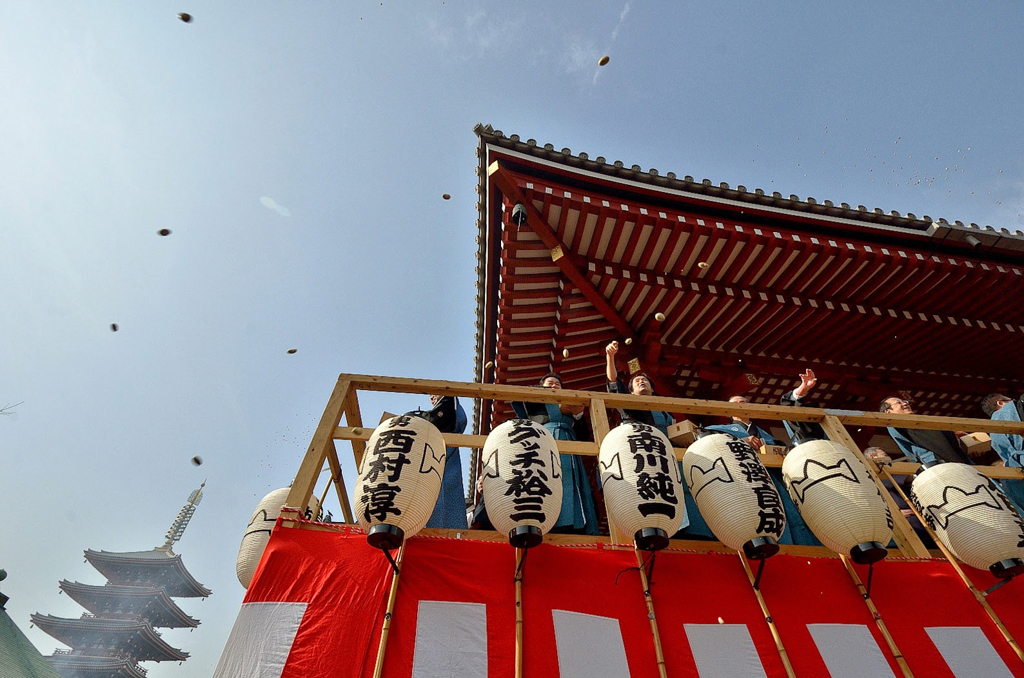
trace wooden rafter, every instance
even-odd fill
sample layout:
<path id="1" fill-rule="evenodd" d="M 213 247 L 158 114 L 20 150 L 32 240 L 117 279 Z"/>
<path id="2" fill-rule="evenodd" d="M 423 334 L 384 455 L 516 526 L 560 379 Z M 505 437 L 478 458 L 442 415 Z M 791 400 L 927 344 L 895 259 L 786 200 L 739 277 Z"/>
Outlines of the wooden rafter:
<path id="1" fill-rule="evenodd" d="M 508 178 L 497 161 L 490 169 L 490 179 L 508 199 L 515 203 L 523 204 L 527 212 L 527 222 L 529 226 L 552 252 L 552 260 L 572 282 L 595 306 L 612 326 L 625 337 L 635 338 L 635 333 L 631 327 L 596 289 L 582 272 L 581 267 L 575 262 L 576 258 L 563 242 L 556 235 L 530 200 L 526 199 L 512 180 Z"/>

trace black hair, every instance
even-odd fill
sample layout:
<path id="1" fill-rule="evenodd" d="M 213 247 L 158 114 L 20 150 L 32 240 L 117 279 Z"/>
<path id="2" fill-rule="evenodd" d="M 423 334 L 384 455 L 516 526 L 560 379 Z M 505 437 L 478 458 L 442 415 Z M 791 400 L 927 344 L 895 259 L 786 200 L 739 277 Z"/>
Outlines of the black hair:
<path id="1" fill-rule="evenodd" d="M 564 385 L 562 379 L 559 374 L 553 372 L 549 372 L 540 379 L 539 385 L 543 386 L 545 381 L 549 378 L 553 378 L 557 379 L 560 385 Z"/>
<path id="2" fill-rule="evenodd" d="M 999 393 L 991 393 L 983 398 L 980 405 L 986 416 L 991 417 L 993 413 L 1000 409 L 998 403 L 1001 401 L 1008 401 L 1012 402 L 1013 399 Z"/>
<path id="3" fill-rule="evenodd" d="M 628 382 L 628 389 L 630 393 L 632 393 L 634 380 L 640 377 L 646 378 L 651 385 L 651 390 L 653 394 L 655 392 L 654 385 L 650 378 L 646 373 L 641 371 L 631 375 Z"/>

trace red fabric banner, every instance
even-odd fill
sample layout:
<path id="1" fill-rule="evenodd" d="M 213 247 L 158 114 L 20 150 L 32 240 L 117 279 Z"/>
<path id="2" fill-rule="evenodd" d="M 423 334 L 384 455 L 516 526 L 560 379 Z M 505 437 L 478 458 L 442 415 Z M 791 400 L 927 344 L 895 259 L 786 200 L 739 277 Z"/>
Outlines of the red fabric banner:
<path id="1" fill-rule="evenodd" d="M 369 547 L 358 530 L 325 531 L 277 527 L 243 603 L 305 603 L 300 623 L 286 652 L 282 678 L 368 678 L 372 675 L 392 575 L 383 553 Z M 654 642 L 634 552 L 593 546 L 577 547 L 544 544 L 530 551 L 523 568 L 524 676 L 564 676 L 566 658 L 588 640 L 582 630 L 603 629 L 602 652 L 623 657 L 621 675 L 655 678 L 658 674 Z M 459 659 L 480 662 L 491 678 L 510 678 L 515 674 L 515 551 L 505 543 L 418 537 L 407 542 L 382 675 L 392 678 L 409 678 L 418 662 L 418 676 L 434 675 L 431 662 L 441 661 L 429 644 L 431 629 L 417 622 L 422 609 L 430 609 L 432 625 L 451 608 L 459 618 L 486 620 L 476 640 L 485 655 Z M 716 648 L 707 640 L 720 631 L 740 640 L 736 654 L 748 647 L 768 677 L 785 676 L 782 660 L 738 556 L 665 550 L 655 557 L 651 593 L 669 677 L 699 676 L 701 664 Z M 875 565 L 871 597 L 901 653 L 916 676 L 964 676 L 953 672 L 926 628 L 945 627 L 983 634 L 994 649 L 981 648 L 1016 676 L 1024 676 L 1023 663 L 947 562 L 890 559 Z M 798 676 L 828 676 L 828 649 L 812 625 L 827 625 L 825 632 L 853 630 L 874 644 L 897 677 L 902 674 L 868 607 L 839 559 L 778 556 L 767 561 L 760 588 Z M 1024 639 L 1024 583 L 1013 581 L 992 594 L 989 600 L 1011 632 Z M 980 586 L 990 585 L 990 577 L 971 571 Z M 857 567 L 862 581 L 867 581 L 867 567 Z M 455 624 L 453 633 L 474 633 Z"/>

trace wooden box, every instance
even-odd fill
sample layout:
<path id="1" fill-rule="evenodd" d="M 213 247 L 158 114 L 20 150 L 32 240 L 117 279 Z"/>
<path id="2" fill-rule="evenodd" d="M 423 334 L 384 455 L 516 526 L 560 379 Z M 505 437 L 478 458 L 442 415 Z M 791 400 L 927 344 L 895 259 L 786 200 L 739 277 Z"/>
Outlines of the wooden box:
<path id="1" fill-rule="evenodd" d="M 683 447 L 687 447 L 697 439 L 698 432 L 697 427 L 688 420 L 684 420 L 668 427 L 667 431 L 667 435 L 674 446 Z"/>
<path id="2" fill-rule="evenodd" d="M 964 436 L 959 439 L 960 444 L 963 450 L 971 456 L 982 454 L 991 450 L 991 440 L 989 434 L 982 432 L 976 432 Z"/>
<path id="3" fill-rule="evenodd" d="M 787 448 L 781 445 L 761 445 L 760 454 L 765 455 L 770 455 L 783 456 L 786 454 Z"/>

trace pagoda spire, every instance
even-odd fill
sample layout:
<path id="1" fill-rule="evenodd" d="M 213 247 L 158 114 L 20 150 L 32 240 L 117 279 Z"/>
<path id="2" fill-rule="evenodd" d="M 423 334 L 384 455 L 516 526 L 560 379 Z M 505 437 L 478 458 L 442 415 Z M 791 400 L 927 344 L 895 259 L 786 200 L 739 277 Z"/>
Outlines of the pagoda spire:
<path id="1" fill-rule="evenodd" d="M 173 544 L 181 539 L 186 528 L 202 498 L 205 485 L 205 479 L 200 487 L 192 492 L 189 497 L 188 501 L 179 512 L 176 518 L 165 535 L 166 541 L 160 549 L 170 551 Z"/>

